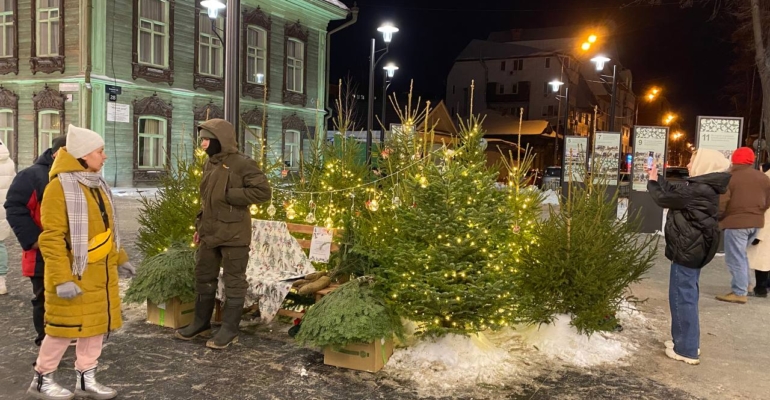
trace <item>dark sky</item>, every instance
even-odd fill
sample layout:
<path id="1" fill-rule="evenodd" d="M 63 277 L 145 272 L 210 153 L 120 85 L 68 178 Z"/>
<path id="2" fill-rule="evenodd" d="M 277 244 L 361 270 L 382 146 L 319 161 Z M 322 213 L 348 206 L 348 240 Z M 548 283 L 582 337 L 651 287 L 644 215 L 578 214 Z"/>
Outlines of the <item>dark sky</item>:
<path id="1" fill-rule="evenodd" d="M 485 39 L 490 32 L 515 28 L 532 28 L 573 25 L 592 26 L 611 19 L 617 25 L 616 36 L 622 64 L 634 72 L 634 92 L 641 93 L 653 85 L 662 86 L 669 101 L 684 118 L 683 128 L 692 136 L 696 115 L 728 115 L 732 112 L 723 90 L 729 74 L 729 66 L 735 57 L 730 42 L 730 26 L 725 18 L 710 19 L 712 8 L 679 9 L 678 0 L 663 0 L 664 5 L 654 7 L 642 6 L 622 7 L 632 0 L 478 0 L 470 1 L 448 0 L 359 0 L 360 15 L 358 23 L 332 36 L 332 83 L 350 73 L 365 91 L 368 73 L 368 52 L 371 38 L 378 37 L 378 47 L 383 45 L 376 28 L 384 21 L 391 21 L 400 28 L 384 61 L 392 60 L 400 67 L 393 88 L 398 91 L 407 91 L 409 79 L 415 80 L 415 92 L 423 97 L 438 100 L 444 97 L 445 81 L 454 59 L 471 39 Z M 350 7 L 354 0 L 342 0 Z M 381 82 L 381 74 L 375 82 Z"/>

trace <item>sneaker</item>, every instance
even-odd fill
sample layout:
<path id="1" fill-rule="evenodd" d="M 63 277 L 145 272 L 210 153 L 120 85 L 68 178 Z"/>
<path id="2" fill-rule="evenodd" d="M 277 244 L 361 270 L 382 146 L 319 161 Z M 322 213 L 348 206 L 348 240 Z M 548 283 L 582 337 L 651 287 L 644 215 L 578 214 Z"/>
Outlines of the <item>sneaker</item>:
<path id="1" fill-rule="evenodd" d="M 739 296 L 731 292 L 725 295 L 716 296 L 716 299 L 720 301 L 739 304 L 746 304 L 748 300 L 746 296 Z"/>
<path id="2" fill-rule="evenodd" d="M 5 276 L 0 276 L 0 295 L 5 295 L 8 293 L 7 290 Z"/>
<path id="3" fill-rule="evenodd" d="M 674 342 L 669 340 L 670 341 L 665 341 L 664 344 L 666 349 L 674 349 Z M 701 351 L 699 347 L 698 352 L 698 356 L 702 355 L 701 354 Z"/>
<path id="4" fill-rule="evenodd" d="M 676 353 L 673 349 L 674 348 L 666 348 L 665 351 L 666 356 L 667 356 L 672 359 L 678 361 L 682 361 L 689 365 L 697 365 L 701 362 L 700 361 L 699 359 L 694 359 L 681 356 Z"/>

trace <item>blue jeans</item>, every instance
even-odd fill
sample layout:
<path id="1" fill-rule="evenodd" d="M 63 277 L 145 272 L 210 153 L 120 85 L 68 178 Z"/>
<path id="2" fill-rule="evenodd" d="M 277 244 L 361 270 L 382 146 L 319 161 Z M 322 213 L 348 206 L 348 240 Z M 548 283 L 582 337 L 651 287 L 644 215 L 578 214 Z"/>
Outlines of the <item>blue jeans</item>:
<path id="1" fill-rule="evenodd" d="M 750 273 L 747 253 L 747 249 L 757 235 L 758 229 L 753 228 L 749 229 L 725 229 L 725 260 L 732 277 L 731 286 L 733 294 L 740 296 L 746 296 L 750 278 Z"/>
<path id="2" fill-rule="evenodd" d="M 0 276 L 4 276 L 7 275 L 8 267 L 8 256 L 6 246 L 4 242 L 5 241 L 0 241 Z"/>
<path id="3" fill-rule="evenodd" d="M 700 335 L 698 306 L 699 294 L 699 279 L 701 270 L 685 267 L 672 262 L 670 273 L 669 292 L 669 301 L 672 320 L 671 329 L 672 338 L 675 346 L 674 351 L 681 356 L 698 360 L 699 339 Z"/>

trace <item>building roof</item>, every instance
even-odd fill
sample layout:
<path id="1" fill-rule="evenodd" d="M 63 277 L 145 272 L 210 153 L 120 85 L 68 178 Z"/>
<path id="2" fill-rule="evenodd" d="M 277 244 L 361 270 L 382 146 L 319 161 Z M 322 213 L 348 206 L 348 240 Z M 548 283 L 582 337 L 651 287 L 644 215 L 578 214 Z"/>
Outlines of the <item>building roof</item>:
<path id="1" fill-rule="evenodd" d="M 342 9 L 347 11 L 349 8 L 339 0 L 323 0 L 326 2 L 336 6 Z"/>
<path id="2" fill-rule="evenodd" d="M 516 44 L 502 43 L 480 40 L 472 40 L 465 48 L 456 59 L 457 61 L 466 60 L 493 59 L 501 59 L 515 57 L 520 57 L 544 55 L 553 54 L 544 50 Z"/>
<path id="3" fill-rule="evenodd" d="M 553 137 L 553 129 L 547 120 L 532 120 L 522 121 L 520 126 L 519 118 L 502 114 L 493 110 L 486 110 L 486 116 L 481 125 L 485 135 L 492 135 L 496 136 L 507 135 L 518 135 L 520 131 L 522 136 L 532 136 L 539 135 Z"/>
<path id="4" fill-rule="evenodd" d="M 436 135 L 449 136 L 454 137 L 458 135 L 458 129 L 453 120 L 443 100 L 438 103 L 438 105 L 431 110 L 423 123 L 421 123 L 417 130 L 419 132 L 423 132 L 425 127 L 426 122 L 430 124 L 430 126 L 434 128 L 434 132 Z"/>
<path id="5" fill-rule="evenodd" d="M 498 42 L 509 42 L 522 41 L 537 40 L 558 39 L 579 36 L 586 28 L 579 26 L 563 26 L 561 27 L 527 29 L 512 29 L 503 31 L 493 32 L 489 35 L 488 40 Z"/>

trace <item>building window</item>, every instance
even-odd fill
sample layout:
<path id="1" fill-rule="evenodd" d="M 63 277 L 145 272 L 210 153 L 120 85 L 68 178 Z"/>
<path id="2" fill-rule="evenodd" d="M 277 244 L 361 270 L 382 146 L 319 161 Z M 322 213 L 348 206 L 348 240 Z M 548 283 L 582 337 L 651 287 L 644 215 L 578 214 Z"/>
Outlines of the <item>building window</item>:
<path id="1" fill-rule="evenodd" d="M 515 59 L 517 60 L 513 60 L 513 70 L 516 71 L 520 71 L 524 69 L 524 60 L 522 59 Z"/>
<path id="2" fill-rule="evenodd" d="M 224 29 L 225 23 L 224 17 L 220 15 L 213 22 L 206 13 L 200 13 L 199 18 L 199 31 L 198 72 L 201 74 L 216 77 L 223 77 L 223 58 L 224 48 L 215 31 Z"/>
<path id="3" fill-rule="evenodd" d="M 244 148 L 245 150 L 245 154 L 254 160 L 261 163 L 262 161 L 262 144 L 263 142 L 262 129 L 260 126 L 248 125 L 245 130 L 245 144 Z"/>
<path id="4" fill-rule="evenodd" d="M 545 58 L 545 68 L 550 68 L 551 62 L 551 58 L 549 57 L 547 58 Z"/>
<path id="5" fill-rule="evenodd" d="M 138 48 L 139 63 L 164 68 L 168 67 L 169 7 L 168 2 L 160 0 L 139 0 Z"/>
<path id="6" fill-rule="evenodd" d="M 166 162 L 166 134 L 167 130 L 166 126 L 167 120 L 153 117 L 140 117 L 138 123 L 138 168 L 143 169 L 164 169 Z"/>
<path id="7" fill-rule="evenodd" d="M 252 26 L 247 27 L 247 82 L 250 83 L 263 85 L 266 84 L 266 79 L 267 43 L 267 32 L 263 29 Z"/>
<path id="8" fill-rule="evenodd" d="M 14 56 L 16 43 L 16 27 L 14 15 L 15 15 L 15 1 L 11 0 L 0 1 L 0 57 L 5 58 Z"/>
<path id="9" fill-rule="evenodd" d="M 501 71 L 505 71 L 506 69 L 506 61 L 501 61 L 500 68 Z"/>
<path id="10" fill-rule="evenodd" d="M 0 112 L 0 139 L 9 151 L 11 159 L 15 161 L 17 160 L 15 152 L 16 148 L 15 139 L 14 111 L 9 109 L 2 109 Z"/>
<path id="11" fill-rule="evenodd" d="M 295 130 L 286 130 L 284 133 L 284 141 L 283 160 L 285 168 L 288 169 L 295 170 L 299 168 L 299 163 L 301 144 L 301 139 L 300 132 Z"/>
<path id="12" fill-rule="evenodd" d="M 46 110 L 38 113 L 38 133 L 37 144 L 38 142 L 37 154 L 43 154 L 46 150 L 52 146 L 52 140 L 61 134 L 61 117 L 58 111 L 50 110 Z"/>
<path id="13" fill-rule="evenodd" d="M 542 116 L 549 117 L 555 116 L 556 114 L 556 109 L 557 108 L 552 105 L 547 105 L 549 106 L 543 106 L 542 109 Z"/>
<path id="14" fill-rule="evenodd" d="M 543 90 L 544 96 L 548 96 L 548 94 L 552 91 L 549 82 L 544 82 L 543 86 Z"/>
<path id="15" fill-rule="evenodd" d="M 60 17 L 60 0 L 39 0 L 37 7 L 37 56 L 44 57 L 59 56 L 59 52 L 60 30 L 59 31 Z"/>
<path id="16" fill-rule="evenodd" d="M 287 41 L 287 71 L 286 82 L 287 90 L 299 93 L 303 93 L 304 89 L 303 85 L 304 69 L 304 43 L 298 40 L 292 38 Z"/>
<path id="17" fill-rule="evenodd" d="M 499 94 L 503 94 L 505 93 L 505 89 L 504 84 L 499 84 L 499 88 L 498 90 Z"/>
<path id="18" fill-rule="evenodd" d="M 519 83 L 517 82 L 512 85 L 512 94 L 518 94 L 519 88 Z"/>

